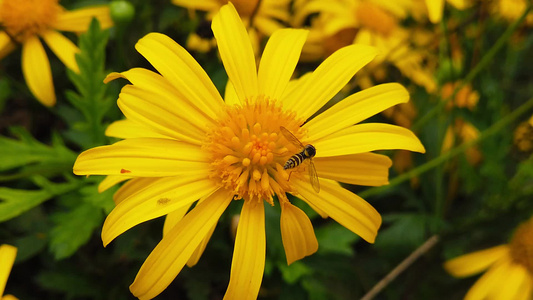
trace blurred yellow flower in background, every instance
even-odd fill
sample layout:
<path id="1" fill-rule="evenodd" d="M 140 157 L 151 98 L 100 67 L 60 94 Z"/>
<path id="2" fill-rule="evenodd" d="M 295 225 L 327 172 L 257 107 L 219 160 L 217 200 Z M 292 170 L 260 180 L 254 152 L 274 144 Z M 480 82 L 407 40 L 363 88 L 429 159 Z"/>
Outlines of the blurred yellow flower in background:
<path id="1" fill-rule="evenodd" d="M 52 78 L 50 64 L 43 46 L 39 38 L 43 39 L 51 50 L 67 67 L 75 72 L 79 71 L 74 55 L 79 52 L 78 47 L 58 31 L 66 31 L 78 33 L 86 31 L 93 17 L 98 19 L 102 28 L 107 28 L 113 25 L 109 13 L 109 9 L 107 5 L 98 6 L 75 10 L 67 11 L 58 4 L 58 0 L 0 0 L 0 26 L 4 29 L 0 31 L 0 59 L 2 59 L 19 45 L 22 45 L 22 71 L 28 87 L 35 97 L 43 104 L 47 106 L 53 106 L 56 102 L 56 98 Z"/>
<path id="2" fill-rule="evenodd" d="M 231 2 L 235 7 L 247 29 L 253 44 L 255 51 L 259 51 L 259 43 L 262 38 L 270 35 L 277 30 L 285 27 L 290 18 L 290 13 L 289 8 L 290 0 L 233 0 Z M 221 7 L 229 2 L 228 0 L 197 0 L 193 1 L 185 0 L 172 0 L 173 4 L 196 11 L 203 11 L 208 13 L 205 17 L 206 21 L 210 22 Z M 202 52 L 206 52 L 213 48 L 216 43 L 211 34 L 205 31 L 210 31 L 209 23 L 201 23 L 197 33 L 191 33 L 187 41 L 187 48 L 193 50 Z"/>
<path id="3" fill-rule="evenodd" d="M 224 101 L 205 72 L 183 48 L 166 36 L 154 33 L 148 34 L 137 43 L 136 48 L 162 75 L 140 68 L 109 74 L 107 81 L 122 77 L 133 83 L 124 87 L 117 102 L 127 119 L 111 125 L 106 134 L 126 139 L 113 145 L 94 148 L 82 153 L 73 167 L 77 175 L 122 175 L 131 178 L 115 195 L 116 206 L 106 219 L 101 236 L 105 245 L 130 228 L 147 220 L 167 215 L 163 238 L 144 263 L 130 288 L 133 294 L 142 299 L 151 299 L 163 291 L 186 264 L 194 265 L 203 251 L 221 215 L 232 200 L 244 200 L 238 224 L 230 280 L 225 299 L 252 299 L 257 297 L 264 269 L 265 249 L 264 201 L 274 206 L 274 195 L 280 203 L 282 240 L 289 264 L 315 252 L 318 246 L 311 222 L 302 210 L 289 202 L 286 192 L 298 196 L 324 217 L 329 216 L 367 241 L 373 243 L 382 220 L 379 213 L 363 199 L 340 186 L 337 182 L 374 186 L 388 184 L 389 157 L 369 152 L 382 149 L 404 149 L 424 153 L 424 147 L 411 131 L 394 125 L 371 123 L 353 125 L 391 106 L 408 101 L 408 92 L 399 84 L 382 84 L 352 95 L 305 123 L 318 110 L 345 86 L 355 73 L 375 57 L 377 51 L 371 46 L 354 45 L 340 49 L 329 57 L 312 73 L 289 85 L 289 81 L 296 65 L 307 34 L 305 30 L 285 29 L 277 31 L 268 41 L 258 68 L 247 32 L 232 4 L 224 6 L 213 19 L 212 27 L 223 63 L 231 82 L 227 89 Z M 282 125 L 303 143 L 314 145 L 318 151 L 314 159 L 321 186 L 320 194 L 312 188 L 307 170 L 313 166 L 306 161 L 294 169 L 285 170 L 283 166 L 290 157 L 303 150 L 279 130 Z M 192 204 L 199 199 L 198 204 L 187 213 Z"/>
<path id="4" fill-rule="evenodd" d="M 16 300 L 17 298 L 11 295 L 4 295 L 4 292 L 6 284 L 17 254 L 17 248 L 13 246 L 5 244 L 1 244 L 0 247 L 0 300 Z"/>
<path id="5" fill-rule="evenodd" d="M 403 27 L 401 21 L 407 17 L 414 8 L 413 0 L 392 1 L 352 0 L 335 0 L 329 1 L 312 0 L 308 1 L 297 1 L 294 8 L 295 14 L 292 22 L 293 27 L 310 29 L 309 39 L 303 49 L 302 60 L 309 61 L 322 59 L 342 47 L 353 44 L 361 44 L 370 45 L 378 49 L 379 54 L 366 70 L 357 76 L 357 81 L 363 89 L 374 85 L 374 81 L 383 81 L 387 74 L 384 63 L 392 64 L 404 75 L 418 85 L 424 86 L 429 93 L 435 91 L 436 85 L 432 70 L 423 64 L 428 52 L 424 49 L 417 49 L 416 44 L 421 44 L 419 40 L 423 40 L 427 45 L 429 31 L 425 33 L 421 30 Z"/>
<path id="6" fill-rule="evenodd" d="M 448 261 L 444 264 L 444 268 L 455 277 L 464 277 L 473 275 L 481 272 L 486 271 L 476 282 L 470 289 L 465 296 L 466 300 L 500 299 L 513 300 L 530 299 L 533 295 L 533 218 L 519 226 L 516 230 L 509 244 L 498 246 L 484 250 L 478 251 L 455 258 Z"/>

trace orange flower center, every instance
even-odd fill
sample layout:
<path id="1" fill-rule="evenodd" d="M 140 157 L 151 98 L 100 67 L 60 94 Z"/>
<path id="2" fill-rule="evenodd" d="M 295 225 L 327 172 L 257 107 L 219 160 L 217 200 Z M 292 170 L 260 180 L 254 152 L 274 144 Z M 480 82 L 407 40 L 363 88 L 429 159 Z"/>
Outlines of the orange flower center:
<path id="1" fill-rule="evenodd" d="M 510 243 L 510 250 L 511 256 L 515 262 L 523 266 L 533 275 L 533 219 L 524 223 L 519 226 L 516 230 Z"/>
<path id="2" fill-rule="evenodd" d="M 209 135 L 204 147 L 210 153 L 213 162 L 210 176 L 222 186 L 234 193 L 236 199 L 254 200 L 258 201 L 265 200 L 273 205 L 273 196 L 276 195 L 280 201 L 288 201 L 285 193 L 292 191 L 289 179 L 299 178 L 305 167 L 286 170 L 283 167 L 286 161 L 293 155 L 302 150 L 288 141 L 280 131 L 280 126 L 285 127 L 299 139 L 303 136 L 303 131 L 299 128 L 302 122 L 296 119 L 294 113 L 283 111 L 281 107 L 271 100 L 259 97 L 254 101 L 247 101 L 243 106 L 228 106 L 224 116 L 219 120 L 219 124 Z"/>
<path id="3" fill-rule="evenodd" d="M 385 35 L 389 35 L 396 27 L 397 23 L 394 17 L 389 13 L 374 4 L 367 2 L 361 2 L 357 7 L 355 14 L 357 20 L 361 25 L 361 27 L 364 27 L 381 34 Z"/>
<path id="4" fill-rule="evenodd" d="M 3 0 L 0 5 L 0 22 L 5 29 L 6 32 L 15 40 L 19 42 L 23 42 L 30 37 L 37 35 L 48 29 L 55 22 L 57 15 L 61 10 L 57 0 Z"/>

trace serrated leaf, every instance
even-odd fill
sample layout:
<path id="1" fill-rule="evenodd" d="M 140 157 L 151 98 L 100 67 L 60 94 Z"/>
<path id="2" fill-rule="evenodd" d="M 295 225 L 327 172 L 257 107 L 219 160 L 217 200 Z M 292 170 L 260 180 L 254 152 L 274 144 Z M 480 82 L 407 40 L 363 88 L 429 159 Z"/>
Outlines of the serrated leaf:
<path id="1" fill-rule="evenodd" d="M 86 203 L 82 203 L 72 211 L 56 213 L 51 217 L 54 223 L 56 224 L 50 233 L 50 249 L 57 260 L 65 258 L 75 253 L 78 248 L 89 240 L 95 228 L 101 225 L 103 218 L 103 214 L 101 209 L 90 204 Z"/>
<path id="2" fill-rule="evenodd" d="M 22 128 L 11 128 L 12 133 L 19 139 L 14 139 L 0 136 L 0 171 L 4 171 L 24 166 L 24 170 L 19 171 L 28 175 L 33 174 L 27 170 L 44 170 L 50 173 L 53 169 L 57 172 L 63 172 L 71 167 L 76 157 L 76 154 L 64 146 L 59 136 L 53 135 L 53 142 L 51 146 L 43 144 L 35 139 L 26 131 Z"/>
<path id="3" fill-rule="evenodd" d="M 89 27 L 88 31 L 80 36 L 79 43 L 80 52 L 76 54 L 76 59 L 80 72 L 78 73 L 68 70 L 68 77 L 76 88 L 77 92 L 67 91 L 65 95 L 72 105 L 78 109 L 83 115 L 85 120 L 81 122 L 70 122 L 71 127 L 69 137 L 76 137 L 72 141 L 77 143 L 85 149 L 104 144 L 105 139 L 103 119 L 109 109 L 114 103 L 113 98 L 106 96 L 107 88 L 103 81 L 106 75 L 104 71 L 105 65 L 105 49 L 108 39 L 108 31 L 101 29 L 97 20 L 93 19 Z"/>
<path id="4" fill-rule="evenodd" d="M 317 238 L 319 244 L 318 253 L 324 254 L 327 253 L 334 253 L 348 255 L 352 255 L 353 251 L 352 247 L 353 243 L 360 238 L 352 232 L 336 222 L 332 222 L 322 227 L 315 228 L 315 234 Z"/>
<path id="5" fill-rule="evenodd" d="M 79 183 L 75 181 L 57 184 L 48 182 L 44 178 L 40 178 L 37 184 L 44 188 L 40 190 L 25 190 L 13 189 L 5 187 L 0 187 L 0 222 L 2 222 L 18 216 L 32 208 L 50 199 L 55 196 L 74 190 L 79 186 Z"/>

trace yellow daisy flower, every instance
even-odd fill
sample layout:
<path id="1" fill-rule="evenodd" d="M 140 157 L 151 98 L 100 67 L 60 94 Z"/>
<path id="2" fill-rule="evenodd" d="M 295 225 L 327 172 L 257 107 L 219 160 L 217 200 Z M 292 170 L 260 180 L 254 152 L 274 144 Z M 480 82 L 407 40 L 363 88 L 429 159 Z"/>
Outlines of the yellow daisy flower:
<path id="1" fill-rule="evenodd" d="M 17 298 L 11 295 L 3 295 L 4 291 L 12 267 L 14 263 L 17 252 L 17 248 L 10 245 L 4 244 L 0 246 L 0 300 L 17 300 Z"/>
<path id="2" fill-rule="evenodd" d="M 80 33 L 86 31 L 93 17 L 97 17 L 103 29 L 112 26 L 108 6 L 98 6 L 70 11 L 66 10 L 58 4 L 58 0 L 0 0 L 0 27 L 4 29 L 0 31 L 0 59 L 4 58 L 10 52 L 15 49 L 18 44 L 22 45 L 22 71 L 28 87 L 35 97 L 43 104 L 47 106 L 53 106 L 56 101 L 50 65 L 44 48 L 39 38 L 43 39 L 48 46 L 67 67 L 75 72 L 79 71 L 74 55 L 79 52 L 78 47 L 58 31 L 66 31 Z"/>
<path id="3" fill-rule="evenodd" d="M 408 16 L 414 5 L 413 0 L 391 1 L 353 0 L 337 0 L 331 1 L 312 0 L 296 2 L 293 27 L 304 27 L 311 17 L 310 36 L 303 50 L 303 60 L 317 60 L 329 55 L 341 47 L 352 44 L 361 44 L 370 45 L 377 48 L 380 54 L 372 63 L 369 69 L 371 73 L 358 74 L 357 83 L 364 88 L 374 85 L 372 77 L 380 81 L 386 77 L 386 71 L 381 65 L 388 63 L 393 65 L 404 75 L 417 84 L 425 87 L 428 92 L 433 92 L 436 88 L 433 72 L 422 64 L 428 53 L 424 50 L 416 50 L 412 43 L 419 38 L 425 38 L 425 33 L 402 27 L 400 21 Z"/>
<path id="4" fill-rule="evenodd" d="M 533 218 L 518 227 L 513 236 L 509 244 L 498 246 L 464 255 L 448 261 L 444 264 L 444 268 L 455 277 L 464 277 L 473 275 L 481 272 L 486 271 L 469 290 L 465 296 L 465 300 L 501 299 L 514 300 L 531 299 L 533 293 Z"/>
<path id="5" fill-rule="evenodd" d="M 350 96 L 327 110 L 311 118 L 327 102 L 351 79 L 356 72 L 376 56 L 375 48 L 363 45 L 354 45 L 341 49 L 329 57 L 312 73 L 289 85 L 289 81 L 296 65 L 307 34 L 306 30 L 284 29 L 275 32 L 268 41 L 258 68 L 247 32 L 233 5 L 228 4 L 213 18 L 212 27 L 223 63 L 231 82 L 227 89 L 224 101 L 205 72 L 188 52 L 164 34 L 150 33 L 136 43 L 136 48 L 160 74 L 140 68 L 108 75 L 107 81 L 122 77 L 132 83 L 122 89 L 117 103 L 127 119 L 110 125 L 107 134 L 125 139 L 112 145 L 94 148 L 81 153 L 74 165 L 74 173 L 80 175 L 111 175 L 110 183 L 120 176 L 131 178 L 115 195 L 116 206 L 106 219 L 102 232 L 104 245 L 135 225 L 162 216 L 167 216 L 163 238 L 146 260 L 130 288 L 133 294 L 141 299 L 151 299 L 163 291 L 186 265 L 195 265 L 221 216 L 232 200 L 242 200 L 242 210 L 239 218 L 229 284 L 225 299 L 253 299 L 257 297 L 263 276 L 266 249 L 264 202 L 273 205 L 276 197 L 281 207 L 281 231 L 288 264 L 311 254 L 319 248 L 311 222 L 302 210 L 290 203 L 286 193 L 293 194 L 307 203 L 324 217 L 329 216 L 367 241 L 373 243 L 382 220 L 379 213 L 363 199 L 342 187 L 337 181 L 370 186 L 388 184 L 389 157 L 369 152 L 380 149 L 403 149 L 424 152 L 424 147 L 411 131 L 394 125 L 370 123 L 353 125 L 393 105 L 408 101 L 409 94 L 399 83 L 383 84 Z M 320 192 L 315 191 L 308 175 L 313 166 L 307 158 L 297 167 L 285 168 L 286 161 L 309 143 L 317 149 L 314 164 L 319 178 Z M 198 203 L 188 213 L 189 207 L 199 199 Z"/>
<path id="6" fill-rule="evenodd" d="M 248 30 L 254 44 L 254 50 L 258 52 L 259 48 L 260 39 L 265 36 L 269 36 L 278 29 L 284 28 L 290 17 L 289 8 L 290 0 L 233 0 L 232 3 L 235 7 Z M 218 12 L 221 7 L 229 2 L 228 0 L 197 0 L 193 1 L 187 0 L 172 0 L 172 3 L 179 6 L 195 10 L 203 11 L 207 12 L 206 20 L 211 21 L 214 15 Z M 207 37 L 203 36 L 208 34 L 202 32 L 202 34 L 191 33 L 187 42 L 187 48 L 203 52 L 207 52 L 214 46 L 215 42 Z M 203 31 L 207 31 L 207 28 L 199 28 Z"/>

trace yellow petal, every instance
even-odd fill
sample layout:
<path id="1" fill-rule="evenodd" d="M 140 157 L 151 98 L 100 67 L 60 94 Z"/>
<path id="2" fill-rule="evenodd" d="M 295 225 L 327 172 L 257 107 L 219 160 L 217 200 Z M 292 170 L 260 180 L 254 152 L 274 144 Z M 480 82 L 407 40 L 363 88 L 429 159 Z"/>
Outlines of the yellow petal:
<path id="1" fill-rule="evenodd" d="M 398 126 L 380 123 L 365 123 L 352 126 L 337 132 L 313 143 L 317 152 L 317 157 L 323 157 L 363 153 L 378 150 L 401 149 L 424 153 L 425 149 L 416 136 L 408 129 Z"/>
<path id="2" fill-rule="evenodd" d="M 237 94 L 233 85 L 230 80 L 228 80 L 226 85 L 224 98 L 226 105 L 228 105 L 232 106 L 242 104 L 242 103 Z"/>
<path id="3" fill-rule="evenodd" d="M 401 85 L 396 83 L 388 83 L 374 86 L 352 95 L 346 98 L 311 120 L 303 126 L 309 131 L 308 140 L 315 140 L 360 122 L 396 104 L 409 102 L 409 94 L 405 88 Z"/>
<path id="4" fill-rule="evenodd" d="M 123 175 L 137 177 L 160 177 L 199 174 L 207 174 L 210 165 L 205 153 L 197 146 L 169 139 L 139 138 L 137 139 L 129 139 L 118 142 L 112 145 L 93 148 L 83 152 L 78 157 L 74 165 L 74 173 L 78 175 Z"/>
<path id="5" fill-rule="evenodd" d="M 498 283 L 499 287 L 494 293 L 493 299 L 508 299 L 517 300 L 522 297 L 525 292 L 523 288 L 527 286 L 527 282 L 531 283 L 531 279 L 532 279 L 527 270 L 524 266 L 515 263 L 511 263 L 505 277 L 504 276 L 503 281 Z"/>
<path id="6" fill-rule="evenodd" d="M 22 56 L 22 68 L 25 80 L 30 90 L 37 99 L 43 104 L 47 106 L 52 106 L 56 103 L 56 99 L 52 79 L 50 64 L 43 46 L 37 37 L 35 36 L 29 38 L 23 43 Z"/>
<path id="7" fill-rule="evenodd" d="M 509 255 L 509 249 L 507 245 L 501 245 L 487 249 L 466 254 L 450 260 L 443 265 L 447 272 L 456 277 L 463 277 L 472 275 L 481 272 L 497 261 Z"/>
<path id="8" fill-rule="evenodd" d="M 98 20 L 101 28 L 104 29 L 114 26 L 110 16 L 109 6 L 105 5 L 100 6 L 96 6 L 74 10 L 69 11 L 65 11 L 59 14 L 53 27 L 54 28 L 61 31 L 79 32 L 83 32 L 87 31 L 91 21 L 95 16 Z"/>
<path id="9" fill-rule="evenodd" d="M 218 9 L 221 5 L 221 1 L 215 0 L 197 0 L 193 1 L 187 0 L 172 0 L 171 2 L 175 5 L 184 7 L 196 10 L 209 11 L 213 11 Z"/>
<path id="10" fill-rule="evenodd" d="M 145 261 L 135 279 L 134 283 L 130 286 L 130 290 L 134 295 L 140 299 L 152 299 L 164 290 L 174 279 L 184 266 L 197 247 L 217 222 L 220 217 L 233 198 L 233 194 L 228 194 L 223 188 L 212 195 L 199 204 L 180 221 L 160 242 Z"/>
<path id="11" fill-rule="evenodd" d="M 177 209 L 173 211 L 166 215 L 164 224 L 163 229 L 163 237 L 167 235 L 174 226 L 180 221 L 181 221 L 190 208 L 190 206 L 184 206 L 182 207 Z"/>
<path id="12" fill-rule="evenodd" d="M 212 29 L 217 42 L 220 55 L 229 78 L 232 82 L 238 96 L 241 101 L 257 96 L 258 88 L 257 71 L 254 53 L 249 37 L 243 24 L 237 12 L 231 2 L 222 7 L 217 15 L 213 18 L 212 25 Z"/>
<path id="13" fill-rule="evenodd" d="M 259 93 L 275 100 L 279 99 L 282 95 L 293 73 L 300 56 L 301 51 L 307 37 L 308 31 L 299 29 L 283 29 L 275 32 L 269 39 L 264 49 L 259 67 L 258 75 Z"/>
<path id="14" fill-rule="evenodd" d="M 172 138 L 198 145 L 202 143 L 205 136 L 205 128 L 200 119 L 190 118 L 194 115 L 186 115 L 191 110 L 187 110 L 185 105 L 181 111 L 179 104 L 172 105 L 171 99 L 167 98 L 172 96 L 168 93 L 161 93 L 157 94 L 137 87 L 132 85 L 128 85 L 122 88 L 117 104 L 125 116 L 130 120 L 143 125 L 160 134 L 164 135 L 168 138 Z"/>
<path id="15" fill-rule="evenodd" d="M 154 183 L 162 178 L 142 177 L 139 178 L 133 178 L 124 184 L 117 190 L 113 196 L 113 200 L 116 206 L 125 199 L 138 192 L 141 190 L 148 188 Z"/>
<path id="16" fill-rule="evenodd" d="M 15 49 L 15 45 L 7 34 L 6 32 L 0 30 L 0 60 L 2 59 Z"/>
<path id="17" fill-rule="evenodd" d="M 182 94 L 164 77 L 152 71 L 142 68 L 133 68 L 129 70 L 121 73 L 110 73 L 104 80 L 105 83 L 118 78 L 123 78 L 128 80 L 135 86 L 149 92 L 154 94 L 147 101 L 155 103 L 165 107 L 165 109 L 172 110 L 177 115 L 191 123 L 196 124 L 202 128 L 206 126 L 214 125 L 214 120 L 204 112 L 202 108 L 197 106 L 197 103 L 189 101 L 189 99 L 182 98 Z M 154 100 L 151 98 L 157 98 Z"/>
<path id="18" fill-rule="evenodd" d="M 288 265 L 297 260 L 301 259 L 314 253 L 318 250 L 318 242 L 314 233 L 313 227 L 307 215 L 299 208 L 287 202 L 282 204 L 281 205 L 282 209 L 280 221 L 282 240 L 286 255 Z"/>
<path id="19" fill-rule="evenodd" d="M 197 247 L 187 262 L 187 267 L 192 267 L 197 264 L 207 245 L 216 227 L 216 223 L 211 229 L 204 239 L 202 241 Z"/>
<path id="20" fill-rule="evenodd" d="M 133 121 L 126 119 L 112 122 L 106 129 L 105 133 L 107 136 L 119 138 L 123 139 L 132 138 L 140 138 L 144 137 L 153 138 L 170 138 L 153 130 L 149 127 L 145 126 Z"/>
<path id="21" fill-rule="evenodd" d="M 309 182 L 305 181 L 295 180 L 294 183 L 297 189 L 303 200 L 317 207 L 327 213 L 333 219 L 365 240 L 370 243 L 374 243 L 377 232 L 381 224 L 381 216 L 372 206 L 363 199 L 342 187 L 334 181 L 326 179 L 320 179 L 321 188 L 320 193 L 316 193 L 311 186 Z"/>
<path id="22" fill-rule="evenodd" d="M 180 99 L 194 105 L 213 119 L 217 119 L 217 114 L 223 105 L 223 101 L 218 91 L 207 74 L 191 55 L 182 47 L 167 36 L 159 33 L 149 33 L 145 37 L 141 38 L 135 46 L 138 52 L 146 58 L 175 88 L 176 93 L 178 93 Z"/>
<path id="23" fill-rule="evenodd" d="M 465 296 L 464 300 L 474 300 L 495 299 L 499 298 L 492 298 L 498 290 L 502 288 L 501 284 L 509 274 L 510 266 L 510 258 L 505 259 L 500 263 L 496 264 L 489 268 L 489 270 L 482 275 L 470 289 Z"/>
<path id="24" fill-rule="evenodd" d="M 522 286 L 518 289 L 520 292 L 515 299 L 516 300 L 526 300 L 531 299 L 531 298 L 533 291 L 533 278 L 529 277 L 528 279 L 523 281 L 522 284 Z"/>
<path id="25" fill-rule="evenodd" d="M 266 248 L 265 225 L 264 206 L 263 202 L 244 201 L 238 224 L 230 275 L 230 281 L 224 299 L 228 300 L 233 299 L 256 299 L 260 288 L 264 271 Z"/>
<path id="26" fill-rule="evenodd" d="M 17 248 L 13 246 L 5 244 L 0 245 L 0 297 L 2 296 L 10 273 L 16 257 L 17 252 Z"/>
<path id="27" fill-rule="evenodd" d="M 372 186 L 379 186 L 388 184 L 388 169 L 392 166 L 392 162 L 390 158 L 384 155 L 369 153 L 361 153 L 359 154 L 347 155 L 328 157 L 319 157 L 314 159 L 314 163 L 319 177 L 331 179 L 340 182 L 357 185 Z"/>
<path id="28" fill-rule="evenodd" d="M 70 69 L 79 74 L 79 68 L 75 59 L 75 54 L 80 52 L 79 48 L 67 38 L 58 32 L 54 30 L 50 30 L 41 35 L 49 47 L 64 64 Z"/>
<path id="29" fill-rule="evenodd" d="M 102 231 L 102 239 L 105 246 L 118 236 L 127 230 L 143 222 L 159 217 L 186 206 L 189 207 L 191 203 L 213 192 L 217 187 L 211 179 L 198 176 L 191 176 L 183 177 L 167 177 L 156 180 L 151 184 L 140 189 L 119 203 L 112 211 L 105 220 Z"/>
<path id="30" fill-rule="evenodd" d="M 428 14 L 429 18 L 432 23 L 439 23 L 442 18 L 442 16 L 444 8 L 444 0 L 425 0 L 428 12 Z"/>
<path id="31" fill-rule="evenodd" d="M 286 109 L 296 111 L 300 118 L 307 119 L 325 104 L 343 88 L 358 71 L 372 60 L 377 54 L 377 50 L 373 47 L 360 44 L 352 45 L 339 49 L 318 66 L 316 70 L 307 78 L 303 84 L 289 94 L 282 95 L 282 100 Z"/>
<path id="32" fill-rule="evenodd" d="M 133 178 L 130 176 L 106 176 L 100 183 L 98 186 L 98 192 L 102 193 L 103 192 L 119 183 L 127 180 Z"/>

